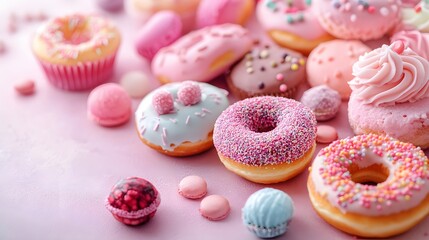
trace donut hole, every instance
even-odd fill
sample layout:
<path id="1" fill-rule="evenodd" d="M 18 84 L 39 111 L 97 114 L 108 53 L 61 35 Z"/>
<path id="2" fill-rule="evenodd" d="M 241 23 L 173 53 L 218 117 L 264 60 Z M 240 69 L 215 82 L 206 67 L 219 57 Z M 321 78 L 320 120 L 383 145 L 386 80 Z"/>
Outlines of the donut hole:
<path id="1" fill-rule="evenodd" d="M 349 168 L 349 171 L 351 175 L 351 180 L 356 183 L 367 185 L 375 186 L 379 184 L 384 182 L 389 176 L 389 171 L 387 167 L 382 164 L 374 164 L 364 167 L 360 167 L 356 164 L 352 164 Z"/>
<path id="2" fill-rule="evenodd" d="M 271 114 L 264 114 L 258 115 L 260 114 L 254 114 L 256 115 L 251 115 L 249 116 L 253 116 L 248 123 L 248 128 L 252 131 L 258 133 L 260 133 L 269 132 L 273 130 L 277 127 L 278 121 L 276 117 Z"/>

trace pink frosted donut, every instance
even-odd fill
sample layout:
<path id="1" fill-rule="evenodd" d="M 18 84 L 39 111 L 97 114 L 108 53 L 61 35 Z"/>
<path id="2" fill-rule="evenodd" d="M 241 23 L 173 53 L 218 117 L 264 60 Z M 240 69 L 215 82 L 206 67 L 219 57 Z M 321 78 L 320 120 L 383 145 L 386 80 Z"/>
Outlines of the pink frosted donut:
<path id="1" fill-rule="evenodd" d="M 308 58 L 306 67 L 307 73 L 307 79 L 310 85 L 313 86 L 326 85 L 340 93 L 342 99 L 346 100 L 350 97 L 351 91 L 348 82 L 353 78 L 352 73 L 352 65 L 358 60 L 359 56 L 363 54 L 372 50 L 360 41 L 342 40 L 333 40 L 321 44 L 311 52 Z"/>
<path id="2" fill-rule="evenodd" d="M 232 23 L 237 24 L 244 25 L 251 15 L 255 4 L 254 0 L 215 0 L 217 1 L 209 0 L 201 0 L 201 1 L 198 7 L 196 19 L 198 29 L 199 28 L 214 25 L 228 23 Z"/>
<path id="3" fill-rule="evenodd" d="M 304 3 L 304 0 L 285 1 L 271 0 L 263 0 L 258 3 L 256 11 L 256 14 L 258 21 L 272 39 L 278 44 L 284 47 L 295 50 L 307 55 L 319 44 L 325 41 L 331 40 L 332 38 L 322 27 L 319 23 L 316 17 L 310 9 L 311 8 Z"/>
<path id="4" fill-rule="evenodd" d="M 424 219 L 429 212 L 429 162 L 423 151 L 409 143 L 401 142 L 389 137 L 370 134 L 357 136 L 336 141 L 320 151 L 313 162 L 307 184 L 311 201 L 315 209 L 323 219 L 335 227 L 350 234 L 368 238 L 385 238 L 405 232 Z"/>
<path id="5" fill-rule="evenodd" d="M 250 50 L 253 42 L 248 31 L 239 25 L 231 24 L 225 24 L 207 27 L 190 33 L 184 36 L 169 46 L 161 49 L 155 56 L 152 62 L 152 71 L 161 83 L 179 82 L 191 79 L 195 81 L 207 82 L 224 72 L 235 62 L 241 58 L 244 54 Z"/>
<path id="6" fill-rule="evenodd" d="M 234 104 L 228 108 L 220 115 L 215 124 L 213 138 L 219 157 L 227 169 L 251 181 L 267 184 L 284 181 L 300 173 L 310 161 L 315 148 L 316 130 L 316 122 L 315 117 L 311 110 L 302 104 L 294 100 L 280 97 L 264 96 L 245 99 Z"/>
<path id="7" fill-rule="evenodd" d="M 422 57 L 428 60 L 429 60 L 429 33 L 422 33 L 416 30 L 411 30 L 413 31 L 401 31 L 394 34 L 391 39 L 391 43 L 396 42 L 394 41 L 400 40 L 404 42 L 406 48 L 407 47 L 408 47 Z"/>
<path id="8" fill-rule="evenodd" d="M 313 11 L 317 16 L 321 25 L 323 26 L 325 30 L 336 37 L 343 39 L 363 40 L 363 41 L 380 38 L 396 25 L 401 19 L 401 13 L 400 9 L 402 1 L 398 0 L 383 1 L 377 0 L 363 0 L 359 1 L 345 0 L 313 0 Z"/>

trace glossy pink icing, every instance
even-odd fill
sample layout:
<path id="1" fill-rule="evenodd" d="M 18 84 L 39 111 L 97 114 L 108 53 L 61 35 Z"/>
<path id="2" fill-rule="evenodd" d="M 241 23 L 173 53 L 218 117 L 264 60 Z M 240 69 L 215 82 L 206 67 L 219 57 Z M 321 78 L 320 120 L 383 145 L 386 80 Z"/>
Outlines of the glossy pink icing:
<path id="1" fill-rule="evenodd" d="M 225 197 L 218 195 L 211 195 L 206 197 L 201 201 L 199 210 L 202 216 L 212 221 L 216 221 L 224 219 L 229 215 L 230 211 L 230 207 L 229 202 Z"/>
<path id="2" fill-rule="evenodd" d="M 295 88 L 304 81 L 305 75 L 305 66 L 306 58 L 299 53 L 288 49 L 282 48 L 272 44 L 268 44 L 255 47 L 232 69 L 230 76 L 233 85 L 237 88 L 251 95 L 254 94 L 272 94 L 285 92 L 286 90 Z"/>
<path id="3" fill-rule="evenodd" d="M 358 60 L 359 56 L 371 50 L 368 46 L 359 41 L 343 40 L 333 40 L 322 43 L 311 52 L 308 58 L 307 65 L 307 79 L 310 85 L 313 86 L 326 85 L 339 92 L 343 100 L 347 100 L 351 93 L 351 89 L 347 83 L 353 78 L 352 71 L 352 65 Z"/>
<path id="4" fill-rule="evenodd" d="M 287 1 L 264 0 L 257 4 L 256 15 L 261 26 L 268 31 L 273 30 L 278 30 L 288 32 L 309 40 L 314 40 L 327 34 L 325 30 L 320 25 L 315 15 L 300 1 L 293 2 L 290 8 L 286 2 Z"/>
<path id="5" fill-rule="evenodd" d="M 198 28 L 215 25 L 227 23 L 232 23 L 239 24 L 238 19 L 246 4 L 247 0 L 215 0 L 217 1 L 209 0 L 202 0 L 198 7 L 196 19 L 196 24 Z"/>
<path id="6" fill-rule="evenodd" d="M 349 121 L 356 134 L 360 134 L 365 133 L 369 129 L 383 134 L 387 134 L 399 140 L 411 138 L 408 136 L 414 136 L 414 142 L 429 142 L 429 135 L 423 136 L 419 135 L 421 139 L 417 139 L 417 135 L 421 129 L 429 127 L 429 98 L 425 98 L 413 103 L 403 103 L 390 106 L 375 106 L 371 104 L 365 104 L 352 93 L 348 105 L 348 115 Z"/>
<path id="7" fill-rule="evenodd" d="M 88 117 L 96 122 L 101 125 L 106 126 L 114 126 L 122 124 L 128 121 L 130 117 L 131 113 L 131 100 L 126 91 L 119 85 L 115 83 L 106 83 L 95 88 L 90 94 L 88 98 L 87 104 L 88 110 Z"/>
<path id="8" fill-rule="evenodd" d="M 215 124 L 213 138 L 215 146 L 218 152 L 224 156 L 243 164 L 258 166 L 286 163 L 290 163 L 304 155 L 314 144 L 316 136 L 316 122 L 315 117 L 311 110 L 302 104 L 294 100 L 280 97 L 263 96 L 265 97 L 258 97 L 250 98 L 237 102 L 229 107 L 220 115 Z"/>
<path id="9" fill-rule="evenodd" d="M 252 47 L 252 40 L 247 30 L 238 25 L 232 24 L 224 24 L 207 27 L 187 34 L 171 45 L 160 50 L 156 55 L 152 63 L 152 68 L 154 75 L 167 77 L 170 81 L 174 82 L 190 80 L 206 82 L 211 80 L 220 74 L 226 71 L 228 67 L 243 56 Z M 214 60 L 228 52 L 232 52 L 234 56 L 220 67 L 211 69 Z"/>
<path id="10" fill-rule="evenodd" d="M 401 31 L 396 33 L 392 36 L 391 41 L 392 43 L 398 40 L 404 41 L 405 47 L 408 47 L 419 55 L 428 60 L 429 60 L 429 33 L 422 33 L 416 30 L 413 30 L 409 31 Z"/>
<path id="11" fill-rule="evenodd" d="M 358 1 L 346 0 L 341 1 L 335 0 L 318 0 L 313 2 L 313 6 L 312 7 L 320 22 L 326 31 L 335 36 L 342 39 L 357 39 L 367 41 L 365 40 L 377 39 L 381 37 L 385 34 L 400 21 L 401 13 L 400 8 L 401 4 L 401 0 L 391 0 L 387 1 L 373 0 Z"/>
<path id="12" fill-rule="evenodd" d="M 344 139 L 336 141 L 320 151 L 314 161 L 310 175 L 318 193 L 326 197 L 329 202 L 344 213 L 350 212 L 370 216 L 385 216 L 410 209 L 418 205 L 429 194 L 429 170 L 427 166 L 429 162 L 423 151 L 411 144 L 400 142 L 389 137 L 376 135 L 361 135 Z M 380 164 L 389 170 L 389 175 L 385 181 L 374 186 L 354 182 L 349 169 L 351 164 L 357 165 L 360 169 L 368 167 L 374 164 Z"/>
<path id="13" fill-rule="evenodd" d="M 384 45 L 380 48 L 374 50 L 360 57 L 359 61 L 353 65 L 353 74 L 355 77 L 349 84 L 353 91 L 354 96 L 365 104 L 369 104 L 377 106 L 382 105 L 394 105 L 400 103 L 415 102 L 421 99 L 429 97 L 429 62 L 408 48 L 401 52 L 397 52 L 396 43 L 403 46 L 402 42 L 398 41 L 390 45 Z"/>
<path id="14" fill-rule="evenodd" d="M 182 28 L 182 23 L 179 15 L 174 12 L 170 11 L 162 11 L 153 15 L 143 26 L 138 33 L 135 45 L 138 53 L 149 60 L 151 60 L 160 49 L 169 45 L 175 41 L 181 36 Z"/>

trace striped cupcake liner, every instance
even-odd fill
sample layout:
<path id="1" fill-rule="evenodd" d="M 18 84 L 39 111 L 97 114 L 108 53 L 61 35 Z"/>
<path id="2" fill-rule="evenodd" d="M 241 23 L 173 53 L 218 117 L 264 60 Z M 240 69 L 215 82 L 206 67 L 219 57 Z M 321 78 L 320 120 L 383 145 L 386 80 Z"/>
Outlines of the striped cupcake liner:
<path id="1" fill-rule="evenodd" d="M 107 81 L 111 77 L 113 73 L 116 54 L 114 54 L 106 58 L 93 62 L 78 63 L 74 65 L 68 65 L 54 64 L 44 61 L 40 61 L 40 62 L 49 81 L 56 87 L 64 90 L 73 91 L 88 90 L 93 88 Z"/>

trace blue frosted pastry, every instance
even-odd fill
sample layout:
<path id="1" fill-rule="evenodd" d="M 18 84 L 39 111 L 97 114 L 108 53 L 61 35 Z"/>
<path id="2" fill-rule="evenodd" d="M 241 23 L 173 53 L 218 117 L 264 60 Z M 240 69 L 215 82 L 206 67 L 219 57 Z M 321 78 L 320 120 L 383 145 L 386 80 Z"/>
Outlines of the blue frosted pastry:
<path id="1" fill-rule="evenodd" d="M 271 188 L 264 188 L 252 194 L 246 202 L 242 210 L 242 217 L 244 225 L 252 232 L 261 238 L 271 238 L 279 236 L 285 233 L 293 215 L 294 208 L 292 200 L 287 194 L 279 190 Z"/>

